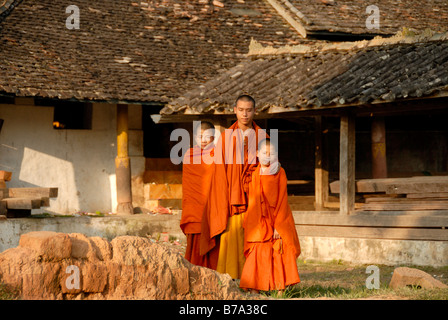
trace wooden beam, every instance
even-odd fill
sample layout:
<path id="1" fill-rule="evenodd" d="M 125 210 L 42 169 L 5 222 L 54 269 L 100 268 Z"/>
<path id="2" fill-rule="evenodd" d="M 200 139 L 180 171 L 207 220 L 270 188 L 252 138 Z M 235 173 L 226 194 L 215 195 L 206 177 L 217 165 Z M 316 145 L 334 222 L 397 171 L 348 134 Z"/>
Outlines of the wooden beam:
<path id="1" fill-rule="evenodd" d="M 372 227 L 396 227 L 419 228 L 437 228 L 448 227 L 448 211 L 445 211 L 445 214 L 428 213 L 418 212 L 407 213 L 397 212 L 387 213 L 383 212 L 367 213 L 357 213 L 347 216 L 336 213 L 324 212 L 293 212 L 293 217 L 296 225 L 332 226 Z"/>
<path id="2" fill-rule="evenodd" d="M 14 198 L 36 198 L 43 197 L 54 198 L 58 196 L 58 188 L 51 188 L 37 187 L 35 188 L 8 188 L 9 193 L 9 197 Z"/>
<path id="3" fill-rule="evenodd" d="M 6 208 L 9 209 L 24 209 L 29 210 L 34 209 L 38 209 L 40 208 L 42 203 L 42 199 L 40 198 L 5 198 L 1 200 L 2 202 L 6 203 Z"/>
<path id="4" fill-rule="evenodd" d="M 312 226 L 296 225 L 296 229 L 299 237 L 303 236 L 326 237 L 354 238 L 375 239 L 411 240 L 425 240 L 448 241 L 448 229 L 429 229 L 407 228 L 390 228 L 354 227 L 346 227 L 324 226 Z"/>
<path id="5" fill-rule="evenodd" d="M 385 122 L 384 117 L 373 117 L 371 125 L 371 138 L 372 160 L 372 178 L 376 179 L 383 178 L 387 178 L 387 172 L 386 149 L 386 135 Z"/>
<path id="6" fill-rule="evenodd" d="M 340 214 L 350 214 L 355 208 L 355 117 L 352 113 L 348 113 L 340 117 L 340 171 L 339 173 L 340 177 Z"/>
<path id="7" fill-rule="evenodd" d="M 324 203 L 324 207 L 330 209 L 340 209 L 340 202 L 327 201 Z M 362 203 L 355 203 L 354 205 L 354 209 L 359 209 L 363 208 L 364 204 Z"/>
<path id="8" fill-rule="evenodd" d="M 416 193 L 420 193 L 437 192 L 435 193 L 444 192 L 448 192 L 448 177 L 446 177 L 446 182 L 425 182 L 403 183 L 391 183 L 386 186 L 386 193 L 391 194 L 399 194 Z"/>
<path id="9" fill-rule="evenodd" d="M 362 210 L 375 211 L 397 211 L 426 210 L 446 210 L 448 207 L 448 201 L 428 202 L 423 201 L 423 203 L 410 203 L 412 204 L 404 203 L 369 203 L 362 206 Z"/>
<path id="10" fill-rule="evenodd" d="M 391 185 L 412 184 L 418 184 L 425 183 L 429 184 L 440 183 L 448 183 L 448 176 L 414 176 L 416 177 L 400 178 L 371 179 L 363 179 L 356 181 L 356 192 L 363 193 L 369 193 L 386 192 L 388 187 Z M 330 183 L 330 187 L 331 193 L 340 193 L 340 181 L 335 181 Z"/>
<path id="11" fill-rule="evenodd" d="M 324 208 L 324 204 L 328 201 L 329 191 L 329 176 L 326 158 L 326 152 L 324 148 L 324 144 L 323 133 L 324 127 L 322 115 L 315 118 L 315 210 L 321 210 Z"/>
<path id="12" fill-rule="evenodd" d="M 116 174 L 117 200 L 118 204 L 116 209 L 118 214 L 126 215 L 133 214 L 131 180 L 131 176 L 130 159 L 128 153 L 128 106 L 125 104 L 117 104 L 117 156 L 115 160 Z"/>
<path id="13" fill-rule="evenodd" d="M 416 194 L 410 193 L 405 196 L 410 199 L 414 199 L 435 198 L 447 198 L 448 200 L 448 192 L 436 192 L 432 193 L 414 193 Z"/>
<path id="14" fill-rule="evenodd" d="M 302 24 L 298 21 L 289 13 L 291 11 L 286 10 L 282 5 L 275 0 L 267 0 L 270 5 L 277 11 L 279 15 L 287 21 L 303 38 L 306 38 L 307 34 L 306 30 Z"/>

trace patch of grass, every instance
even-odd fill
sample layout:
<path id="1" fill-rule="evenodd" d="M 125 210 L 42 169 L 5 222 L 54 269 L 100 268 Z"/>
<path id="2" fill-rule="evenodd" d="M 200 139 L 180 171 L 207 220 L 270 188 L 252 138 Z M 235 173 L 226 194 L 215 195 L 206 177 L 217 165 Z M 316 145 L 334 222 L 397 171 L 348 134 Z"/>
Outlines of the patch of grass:
<path id="1" fill-rule="evenodd" d="M 380 287 L 377 289 L 366 289 L 366 280 L 371 273 L 366 273 L 366 269 L 368 265 L 357 265 L 339 260 L 334 260 L 326 262 L 298 259 L 297 263 L 301 279 L 301 283 L 290 287 L 282 292 L 273 291 L 264 295 L 277 299 L 292 299 L 296 298 L 309 299 L 388 299 L 439 300 L 448 300 L 448 289 L 426 289 L 406 287 L 395 290 L 388 287 L 394 270 L 397 266 L 377 265 L 380 272 Z M 448 284 L 448 266 L 442 267 L 433 267 L 409 266 L 426 272 L 437 279 Z"/>
<path id="2" fill-rule="evenodd" d="M 49 213 L 43 212 L 45 213 L 35 214 L 34 214 L 29 217 L 34 218 L 49 218 L 53 217 L 53 215 Z"/>
<path id="3" fill-rule="evenodd" d="M 0 282 L 0 300 L 16 300 L 20 298 L 20 292 L 18 288 L 12 288 L 9 286 L 5 285 L 5 284 Z"/>

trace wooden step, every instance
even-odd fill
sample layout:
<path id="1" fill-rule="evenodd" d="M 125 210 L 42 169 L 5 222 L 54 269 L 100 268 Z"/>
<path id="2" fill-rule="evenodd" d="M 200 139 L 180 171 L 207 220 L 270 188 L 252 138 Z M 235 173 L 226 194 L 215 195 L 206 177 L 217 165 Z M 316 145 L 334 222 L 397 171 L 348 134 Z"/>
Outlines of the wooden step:
<path id="1" fill-rule="evenodd" d="M 339 209 L 340 207 L 340 202 L 328 202 L 328 201 L 324 203 L 324 207 L 332 209 Z M 355 209 L 364 209 L 364 207 L 362 207 L 366 204 L 362 203 L 355 203 Z"/>
<path id="2" fill-rule="evenodd" d="M 440 203 L 444 202 L 448 203 L 448 199 L 446 198 L 432 198 L 428 199 L 424 198 L 404 198 L 406 197 L 400 198 L 394 198 L 378 197 L 376 198 L 369 198 L 365 199 L 365 203 L 373 204 L 376 203 L 392 203 L 390 204 L 399 203 L 411 204 L 432 203 Z"/>
<path id="3" fill-rule="evenodd" d="M 430 185 L 435 184 L 444 184 L 444 189 L 448 183 L 448 176 L 416 176 L 418 177 L 400 178 L 370 179 L 364 179 L 356 181 L 356 192 L 363 193 L 376 193 L 381 192 L 386 193 L 389 186 L 394 185 L 400 186 L 402 189 L 405 185 L 407 186 L 411 186 L 415 184 L 426 184 Z M 330 184 L 330 189 L 331 193 L 339 193 L 340 191 L 339 181 L 335 181 Z M 445 189 L 442 191 L 428 191 L 431 192 L 445 192 Z M 429 192 L 427 191 L 420 190 L 416 193 L 425 192 Z M 392 193 L 399 193 L 397 192 L 389 192 Z M 410 192 L 403 192 L 406 193 L 412 193 Z"/>
<path id="4" fill-rule="evenodd" d="M 441 192 L 445 193 L 448 192 L 448 178 L 445 178 L 446 181 L 422 182 L 418 182 L 418 181 L 410 183 L 391 183 L 386 185 L 386 193 L 391 194 L 396 194 L 419 193 L 437 193 Z"/>
<path id="5" fill-rule="evenodd" d="M 171 199 L 182 199 L 182 184 L 154 184 L 144 184 L 144 194 L 145 200 Z"/>
<path id="6" fill-rule="evenodd" d="M 365 211 L 406 211 L 429 210 L 448 210 L 448 202 L 444 201 L 439 202 L 432 202 L 410 203 L 412 204 L 404 203 L 369 203 L 362 205 L 361 209 Z"/>
<path id="7" fill-rule="evenodd" d="M 143 175 L 143 183 L 147 183 L 166 184 L 164 183 L 171 184 L 181 184 L 182 182 L 182 171 L 168 171 L 164 170 L 166 171 L 145 171 Z"/>
<path id="8" fill-rule="evenodd" d="M 34 187 L 30 188 L 8 188 L 10 198 L 37 198 L 41 197 L 56 198 L 58 195 L 58 188 L 49 188 L 37 187 Z"/>
<path id="9" fill-rule="evenodd" d="M 437 198 L 444 199 L 448 199 L 448 192 L 434 192 L 430 193 L 409 193 L 405 196 L 408 198 L 413 199 L 428 199 Z"/>
<path id="10" fill-rule="evenodd" d="M 40 198 L 5 198 L 0 201 L 7 204 L 6 205 L 6 209 L 17 209 L 24 210 L 39 209 L 42 205 L 42 199 Z"/>

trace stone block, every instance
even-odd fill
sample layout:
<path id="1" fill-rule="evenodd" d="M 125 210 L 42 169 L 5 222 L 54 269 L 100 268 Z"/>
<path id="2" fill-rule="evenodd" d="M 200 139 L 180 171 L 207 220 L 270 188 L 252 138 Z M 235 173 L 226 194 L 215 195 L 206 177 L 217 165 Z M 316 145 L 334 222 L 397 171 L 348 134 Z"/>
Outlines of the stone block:
<path id="1" fill-rule="evenodd" d="M 391 280 L 389 284 L 390 288 L 397 289 L 401 287 L 411 286 L 415 286 L 423 288 L 448 288 L 448 286 L 437 280 L 427 273 L 421 270 L 413 268 L 404 267 L 400 267 L 395 269 Z"/>
<path id="2" fill-rule="evenodd" d="M 65 259 L 70 257 L 71 255 L 72 244 L 70 238 L 67 234 L 54 232 L 50 231 L 37 231 L 24 234 L 20 237 L 19 244 L 20 247 L 29 248 L 35 251 L 38 255 L 43 257 L 46 260 L 60 260 Z"/>

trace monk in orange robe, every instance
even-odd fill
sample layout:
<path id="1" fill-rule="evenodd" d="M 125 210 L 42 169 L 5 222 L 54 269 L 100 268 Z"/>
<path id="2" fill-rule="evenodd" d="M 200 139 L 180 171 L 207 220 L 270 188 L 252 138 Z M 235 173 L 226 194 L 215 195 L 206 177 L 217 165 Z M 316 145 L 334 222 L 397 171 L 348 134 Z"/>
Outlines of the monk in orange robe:
<path id="1" fill-rule="evenodd" d="M 260 163 L 253 172 L 251 181 L 249 185 L 249 193 L 248 208 L 243 223 L 245 239 L 244 250 L 246 261 L 242 273 L 240 283 L 240 288 L 258 291 L 283 290 L 288 286 L 299 283 L 300 279 L 296 261 L 301 251 L 299 241 L 290 207 L 288 203 L 287 190 L 287 179 L 284 169 L 280 168 L 279 173 L 273 174 L 270 164 L 276 157 L 276 151 L 274 145 L 267 139 L 261 142 L 257 153 Z"/>
<path id="2" fill-rule="evenodd" d="M 182 183 L 183 190 L 182 209 L 182 214 L 180 226 L 187 238 L 187 245 L 185 258 L 192 263 L 201 266 L 216 269 L 219 251 L 219 235 L 225 228 L 225 221 L 223 217 L 215 217 L 217 211 L 227 211 L 227 203 L 222 203 L 217 200 L 219 193 L 226 193 L 227 186 L 215 182 L 216 171 L 216 167 L 212 160 L 214 155 L 214 126 L 208 122 L 202 122 L 200 128 L 196 129 L 196 145 L 188 150 L 184 157 Z M 220 203 L 224 207 L 217 209 Z"/>
<path id="3" fill-rule="evenodd" d="M 220 249 L 217 270 L 222 273 L 227 273 L 234 279 L 239 279 L 245 262 L 244 251 L 244 231 L 242 227 L 244 215 L 247 209 L 247 197 L 249 190 L 248 186 L 251 178 L 251 174 L 257 166 L 257 162 L 256 149 L 259 141 L 267 137 L 266 133 L 253 121 L 255 113 L 255 102 L 253 98 L 246 95 L 241 95 L 236 101 L 234 111 L 237 117 L 237 121 L 221 135 L 215 150 L 217 154 L 222 155 L 222 159 L 228 186 L 228 194 L 229 210 L 227 214 L 228 218 L 225 231 L 221 234 L 220 241 Z"/>

